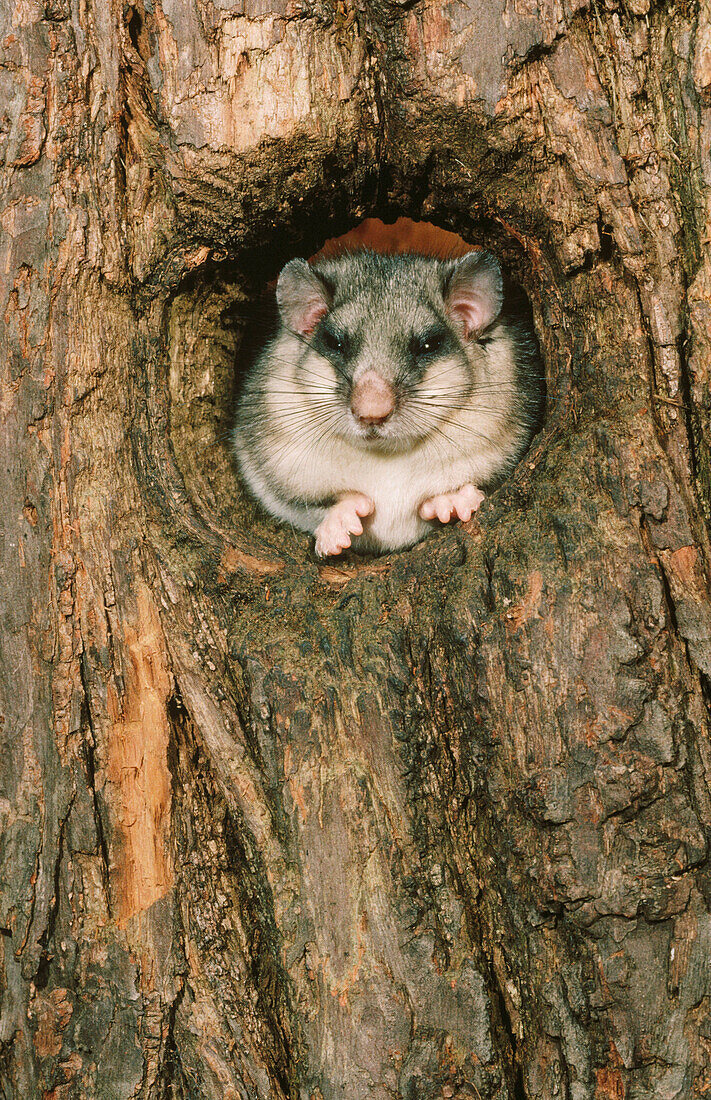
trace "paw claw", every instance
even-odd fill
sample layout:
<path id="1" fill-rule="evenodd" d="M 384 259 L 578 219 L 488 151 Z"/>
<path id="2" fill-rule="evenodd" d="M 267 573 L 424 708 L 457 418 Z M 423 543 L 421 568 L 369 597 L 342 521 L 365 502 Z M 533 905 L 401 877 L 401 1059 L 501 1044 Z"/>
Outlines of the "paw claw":
<path id="1" fill-rule="evenodd" d="M 486 497 L 483 493 L 470 484 L 466 484 L 456 491 L 444 494 L 439 494 L 426 500 L 420 505 L 419 512 L 420 517 L 426 520 L 432 520 L 436 517 L 443 524 L 457 519 L 467 522 Z"/>
<path id="2" fill-rule="evenodd" d="M 360 518 L 371 514 L 374 509 L 373 501 L 362 493 L 354 493 L 346 495 L 329 509 L 315 531 L 315 552 L 318 557 L 336 556 L 351 546 L 351 535 L 359 535 L 363 533 L 363 525 Z"/>

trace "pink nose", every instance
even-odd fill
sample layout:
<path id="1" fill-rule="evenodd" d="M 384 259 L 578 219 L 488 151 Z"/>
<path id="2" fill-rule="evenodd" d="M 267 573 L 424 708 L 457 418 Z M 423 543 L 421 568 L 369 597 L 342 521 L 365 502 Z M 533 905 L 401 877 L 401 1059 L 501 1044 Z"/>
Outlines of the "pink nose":
<path id="1" fill-rule="evenodd" d="M 384 423 L 392 413 L 395 407 L 395 395 L 390 384 L 386 381 L 373 370 L 369 370 L 356 382 L 351 395 L 351 410 L 360 423 L 366 425 L 378 425 Z"/>

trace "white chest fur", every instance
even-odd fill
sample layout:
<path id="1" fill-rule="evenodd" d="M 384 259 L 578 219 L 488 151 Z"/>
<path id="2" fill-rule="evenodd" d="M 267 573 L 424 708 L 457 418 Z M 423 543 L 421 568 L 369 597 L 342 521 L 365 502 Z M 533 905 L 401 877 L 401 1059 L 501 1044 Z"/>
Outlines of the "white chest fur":
<path id="1" fill-rule="evenodd" d="M 242 467 L 253 489 L 276 515 L 312 532 L 319 523 L 325 506 L 346 492 L 362 492 L 374 502 L 374 512 L 364 522 L 367 541 L 388 549 L 416 541 L 431 526 L 417 516 L 419 504 L 433 495 L 458 489 L 462 484 L 484 485 L 498 472 L 516 440 L 509 419 L 510 393 L 508 385 L 495 390 L 484 386 L 485 397 L 478 404 L 475 399 L 452 419 L 441 425 L 413 448 L 398 454 L 383 453 L 324 432 L 317 422 L 290 420 L 284 413 L 284 396 L 275 397 L 282 418 L 273 413 L 272 422 L 283 424 L 261 456 L 259 472 Z"/>

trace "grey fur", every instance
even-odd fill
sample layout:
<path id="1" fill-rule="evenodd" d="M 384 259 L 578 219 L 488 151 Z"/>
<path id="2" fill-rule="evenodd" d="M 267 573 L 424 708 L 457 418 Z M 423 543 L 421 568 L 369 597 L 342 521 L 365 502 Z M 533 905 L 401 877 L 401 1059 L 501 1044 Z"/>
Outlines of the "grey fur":
<path id="1" fill-rule="evenodd" d="M 360 549 L 385 550 L 408 545 L 422 537 L 433 524 L 417 514 L 422 500 L 471 484 L 480 489 L 495 486 L 515 465 L 528 446 L 541 414 L 542 386 L 538 347 L 529 323 L 503 311 L 502 280 L 498 260 L 489 252 L 471 253 L 456 261 L 441 261 L 416 255 L 382 255 L 363 250 L 308 267 L 303 260 L 291 261 L 283 270 L 276 290 L 281 323 L 247 374 L 237 408 L 234 447 L 245 482 L 268 511 L 304 530 L 315 532 L 333 504 L 345 494 L 363 493 L 375 505 L 355 543 Z M 353 382 L 374 371 L 396 394 L 397 408 L 385 424 L 366 428 L 349 409 Z M 335 348 L 339 338 L 344 341 L 345 353 Z"/>

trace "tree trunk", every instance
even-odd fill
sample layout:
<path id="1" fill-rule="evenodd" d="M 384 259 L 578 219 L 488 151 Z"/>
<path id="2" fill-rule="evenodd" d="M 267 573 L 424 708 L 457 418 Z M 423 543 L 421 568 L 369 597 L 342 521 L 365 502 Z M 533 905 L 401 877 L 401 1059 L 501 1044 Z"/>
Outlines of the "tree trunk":
<path id="1" fill-rule="evenodd" d="M 239 1100 L 561 1100 L 704 1097 L 711 1088 L 710 790 L 711 602 L 709 595 L 711 271 L 710 261 L 711 15 L 708 0 L 649 5 L 651 0 L 387 0 L 292 2 L 253 0 L 13 0 L 0 15 L 4 60 L 0 69 L 2 366 L 1 573 L 0 1095 L 5 1100 L 122 1098 Z M 502 255 L 529 295 L 547 368 L 547 423 L 518 471 L 472 522 L 380 559 L 317 565 L 307 537 L 270 521 L 242 493 L 228 447 L 235 363 L 249 302 L 283 264 L 371 215 L 430 220 Z"/>

